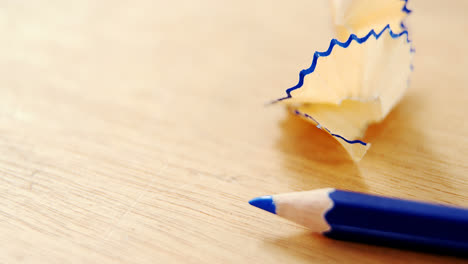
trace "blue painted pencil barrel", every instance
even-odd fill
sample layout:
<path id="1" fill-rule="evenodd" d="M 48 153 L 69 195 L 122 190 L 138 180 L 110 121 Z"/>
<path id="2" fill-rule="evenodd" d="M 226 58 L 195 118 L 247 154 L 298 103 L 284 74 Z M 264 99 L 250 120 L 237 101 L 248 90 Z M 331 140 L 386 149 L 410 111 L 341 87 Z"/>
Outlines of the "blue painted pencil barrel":
<path id="1" fill-rule="evenodd" d="M 435 250 L 442 253 L 457 253 L 468 254 L 468 210 L 460 208 L 437 205 L 418 202 L 338 190 L 334 190 L 329 195 L 335 206 L 324 215 L 331 228 L 325 235 L 331 238 L 400 247 L 407 247 L 424 250 Z"/>

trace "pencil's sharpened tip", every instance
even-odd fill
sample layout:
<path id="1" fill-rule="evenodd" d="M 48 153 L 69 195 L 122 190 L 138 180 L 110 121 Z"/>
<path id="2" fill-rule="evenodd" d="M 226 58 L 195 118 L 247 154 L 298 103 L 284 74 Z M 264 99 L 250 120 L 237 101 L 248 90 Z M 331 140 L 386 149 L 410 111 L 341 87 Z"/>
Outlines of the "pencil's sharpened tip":
<path id="1" fill-rule="evenodd" d="M 263 196 L 255 198 L 249 201 L 249 204 L 274 214 L 276 214 L 276 207 L 274 203 L 273 198 L 271 195 L 266 195 L 268 196 Z"/>

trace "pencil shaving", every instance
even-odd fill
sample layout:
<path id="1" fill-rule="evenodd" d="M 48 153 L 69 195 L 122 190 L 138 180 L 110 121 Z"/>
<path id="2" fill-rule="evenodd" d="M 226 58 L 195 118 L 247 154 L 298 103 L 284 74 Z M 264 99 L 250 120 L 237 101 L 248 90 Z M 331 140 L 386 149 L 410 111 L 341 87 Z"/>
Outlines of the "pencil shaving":
<path id="1" fill-rule="evenodd" d="M 309 68 L 300 72 L 300 79 L 297 85 L 286 90 L 287 96 L 277 100 L 291 108 L 294 113 L 311 122 L 337 139 L 355 161 L 360 161 L 371 145 L 360 140 L 364 137 L 367 128 L 370 124 L 382 121 L 402 97 L 408 86 L 408 82 L 412 67 L 413 48 L 403 20 L 410 11 L 406 9 L 406 2 L 399 0 L 388 0 L 380 2 L 357 0 L 338 1 L 334 0 L 332 5 L 338 38 L 331 40 L 328 50 L 314 53 L 312 64 Z"/>

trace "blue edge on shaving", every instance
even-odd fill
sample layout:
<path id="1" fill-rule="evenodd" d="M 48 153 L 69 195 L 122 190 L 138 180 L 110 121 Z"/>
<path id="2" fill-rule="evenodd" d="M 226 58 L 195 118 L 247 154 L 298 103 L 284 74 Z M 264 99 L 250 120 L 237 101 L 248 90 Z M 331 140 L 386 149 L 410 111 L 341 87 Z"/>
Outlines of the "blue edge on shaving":
<path id="1" fill-rule="evenodd" d="M 405 34 L 407 43 L 411 42 L 409 39 L 406 25 L 402 21 L 400 25 L 403 29 L 402 33 L 396 34 L 391 30 L 390 25 L 388 25 L 377 34 L 373 29 L 365 36 L 361 38 L 357 37 L 355 34 L 351 34 L 346 42 L 341 42 L 336 39 L 332 39 L 329 46 L 328 50 L 324 52 L 320 52 L 316 51 L 314 54 L 313 59 L 311 66 L 307 69 L 303 69 L 299 74 L 299 79 L 298 83 L 294 86 L 286 90 L 287 96 L 276 100 L 271 103 L 275 103 L 287 99 L 291 98 L 291 92 L 302 87 L 303 85 L 305 76 L 306 76 L 314 72 L 319 57 L 326 57 L 330 55 L 333 50 L 334 46 L 337 45 L 343 48 L 347 48 L 351 44 L 353 40 L 360 44 L 364 43 L 373 35 L 377 40 L 388 29 L 391 37 L 395 39 L 400 37 Z M 329 130 L 325 128 L 332 136 L 339 138 L 345 141 L 350 144 L 360 144 L 367 147 L 367 143 L 360 140 L 348 140 L 340 135 L 332 133 Z M 295 114 L 311 119 L 318 124 L 320 124 L 308 114 L 302 113 L 297 110 L 296 109 Z M 401 0 L 405 2 L 402 11 L 408 14 L 410 14 L 412 11 L 407 8 L 408 0 Z M 409 52 L 415 52 L 413 46 Z M 410 65 L 411 70 L 413 70 L 413 65 Z"/>

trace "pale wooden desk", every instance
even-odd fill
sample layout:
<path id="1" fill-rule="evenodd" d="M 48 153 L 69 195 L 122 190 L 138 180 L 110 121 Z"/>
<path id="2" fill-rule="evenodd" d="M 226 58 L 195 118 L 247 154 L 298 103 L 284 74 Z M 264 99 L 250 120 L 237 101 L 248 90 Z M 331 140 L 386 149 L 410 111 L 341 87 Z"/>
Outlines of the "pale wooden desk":
<path id="1" fill-rule="evenodd" d="M 304 121 L 288 116 L 282 107 L 264 107 L 264 103 L 283 94 L 283 90 L 296 83 L 299 70 L 309 65 L 314 50 L 327 47 L 330 35 L 326 1 L 227 1 L 206 0 L 202 1 L 88 1 L 31 1 L 27 4 L 4 0 L 0 4 L 0 190 L 0 263 L 352 263 L 416 263 L 461 261 L 453 258 L 336 241 L 311 234 L 305 229 L 249 206 L 247 200 L 260 195 L 332 186 L 340 188 L 468 206 L 468 130 L 466 114 L 468 108 L 467 1 L 415 1 L 412 23 L 417 52 L 411 87 L 404 99 L 383 123 L 370 129 L 368 139 L 373 145 L 361 163 L 354 165 L 335 141 Z"/>

